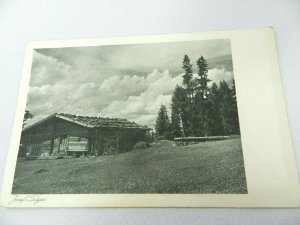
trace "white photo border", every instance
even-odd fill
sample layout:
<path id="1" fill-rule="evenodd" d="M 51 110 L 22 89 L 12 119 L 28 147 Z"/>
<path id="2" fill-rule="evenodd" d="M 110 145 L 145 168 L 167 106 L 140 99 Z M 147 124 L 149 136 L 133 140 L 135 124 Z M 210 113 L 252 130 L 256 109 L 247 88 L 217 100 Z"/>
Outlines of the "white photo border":
<path id="1" fill-rule="evenodd" d="M 300 191 L 291 137 L 281 81 L 274 30 L 270 27 L 261 28 L 207 32 L 141 36 L 75 40 L 39 41 L 29 43 L 26 49 L 24 66 L 15 118 L 4 176 L 1 197 L 2 205 L 6 207 L 300 207 Z M 231 39 L 231 45 L 233 66 L 237 97 L 242 144 L 246 174 L 248 194 L 60 194 L 26 195 L 15 195 L 11 194 L 17 158 L 24 114 L 27 98 L 34 49 L 41 48 L 55 48 L 76 47 L 152 43 L 205 40 L 211 39 Z"/>

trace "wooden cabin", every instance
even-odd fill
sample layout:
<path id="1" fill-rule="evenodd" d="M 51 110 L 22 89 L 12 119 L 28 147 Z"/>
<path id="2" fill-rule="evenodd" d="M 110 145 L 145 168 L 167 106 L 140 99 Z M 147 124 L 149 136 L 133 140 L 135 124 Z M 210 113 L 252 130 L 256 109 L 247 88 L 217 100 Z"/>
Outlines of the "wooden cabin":
<path id="1" fill-rule="evenodd" d="M 152 129 L 127 120 L 118 118 L 109 118 L 82 116 L 78 116 L 69 114 L 55 113 L 46 118 L 35 123 L 23 129 L 21 137 L 21 146 L 19 154 L 20 157 L 27 155 L 35 156 L 48 155 L 94 155 L 113 154 L 130 151 L 137 142 L 146 140 L 146 133 Z"/>

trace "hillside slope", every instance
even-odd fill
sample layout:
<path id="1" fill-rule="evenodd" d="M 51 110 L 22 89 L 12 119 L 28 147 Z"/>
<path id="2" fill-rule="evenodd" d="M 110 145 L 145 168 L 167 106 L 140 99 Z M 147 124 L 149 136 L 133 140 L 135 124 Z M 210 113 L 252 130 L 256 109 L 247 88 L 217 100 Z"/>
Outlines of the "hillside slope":
<path id="1" fill-rule="evenodd" d="M 167 141 L 160 141 L 150 148 L 141 150 L 137 150 L 117 155 L 87 158 L 51 160 L 18 161 L 13 188 L 13 193 L 37 193 L 41 194 L 46 193 L 247 193 L 241 142 L 239 138 L 221 141 L 200 143 L 186 146 L 174 146 L 173 142 Z"/>

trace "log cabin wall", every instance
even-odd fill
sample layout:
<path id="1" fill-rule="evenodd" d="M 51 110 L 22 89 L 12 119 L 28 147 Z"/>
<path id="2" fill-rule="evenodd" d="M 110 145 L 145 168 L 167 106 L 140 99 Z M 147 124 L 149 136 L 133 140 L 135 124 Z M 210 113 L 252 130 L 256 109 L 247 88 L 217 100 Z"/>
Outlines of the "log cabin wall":
<path id="1" fill-rule="evenodd" d="M 118 153 L 118 147 L 119 131 L 114 129 L 96 128 L 94 130 L 93 128 L 90 137 L 91 147 L 90 151 L 91 155 L 103 155 L 105 150 L 106 151 L 109 148 L 113 148 L 114 150 L 114 154 Z"/>
<path id="2" fill-rule="evenodd" d="M 28 130 L 23 131 L 21 139 L 22 144 L 23 143 L 39 143 L 44 141 L 49 140 L 52 138 L 58 138 L 62 135 L 71 135 L 71 136 L 87 138 L 88 137 L 88 133 L 87 128 L 71 122 L 63 120 L 59 118 L 53 118 L 53 119 L 42 124 L 38 126 L 36 126 Z"/>
<path id="3" fill-rule="evenodd" d="M 66 139 L 71 136 L 73 137 L 71 146 L 71 150 L 74 149 L 78 151 L 79 148 L 87 150 L 87 146 L 82 147 L 83 143 L 87 145 L 88 132 L 87 128 L 71 122 L 58 118 L 54 118 L 30 129 L 23 132 L 21 138 L 21 144 L 26 148 L 26 152 L 32 155 L 40 155 L 44 153 L 55 154 L 59 153 L 64 152 L 69 149 L 69 143 Z M 74 139 L 78 139 L 79 143 L 77 145 Z M 85 142 L 82 142 L 81 139 L 86 140 Z"/>
<path id="4" fill-rule="evenodd" d="M 55 136 L 58 137 L 62 135 L 69 135 L 75 137 L 87 138 L 88 136 L 88 128 L 82 126 L 75 123 L 70 122 L 59 118 L 56 118 L 55 129 Z"/>
<path id="5" fill-rule="evenodd" d="M 89 139 L 89 154 L 94 155 L 101 155 L 105 154 L 107 149 L 113 149 L 113 154 L 125 152 L 132 150 L 134 146 L 137 142 L 146 140 L 146 130 L 136 129 L 132 129 L 110 128 L 112 129 L 106 128 L 99 128 L 90 130 Z"/>
<path id="6" fill-rule="evenodd" d="M 28 130 L 23 131 L 22 134 L 21 139 L 21 143 L 25 145 L 32 144 L 41 143 L 48 140 L 51 140 L 53 131 L 53 124 L 49 121 L 46 122 L 38 126 L 36 126 Z"/>
<path id="7" fill-rule="evenodd" d="M 33 126 L 23 130 L 21 140 L 22 148 L 25 148 L 25 152 L 35 155 L 47 154 L 52 155 L 64 154 L 67 155 L 80 153 L 82 155 L 94 155 L 115 154 L 132 150 L 135 144 L 140 141 L 146 141 L 146 136 L 147 128 L 123 119 L 116 119 L 92 117 L 85 117 L 66 114 L 53 115 L 53 116 L 38 123 Z M 24 155 L 24 150 L 20 151 L 20 155 Z"/>

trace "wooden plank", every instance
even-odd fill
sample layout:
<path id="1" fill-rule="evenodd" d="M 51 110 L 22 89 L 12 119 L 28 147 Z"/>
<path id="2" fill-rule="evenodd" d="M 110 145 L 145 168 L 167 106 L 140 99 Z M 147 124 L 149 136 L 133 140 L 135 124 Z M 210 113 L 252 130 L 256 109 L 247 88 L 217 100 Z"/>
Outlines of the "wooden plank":
<path id="1" fill-rule="evenodd" d="M 190 137 L 174 138 L 175 143 L 176 142 L 180 142 L 185 141 L 183 142 L 196 141 L 202 141 L 217 140 L 229 139 L 231 137 L 229 136 L 210 136 L 206 137 Z"/>

